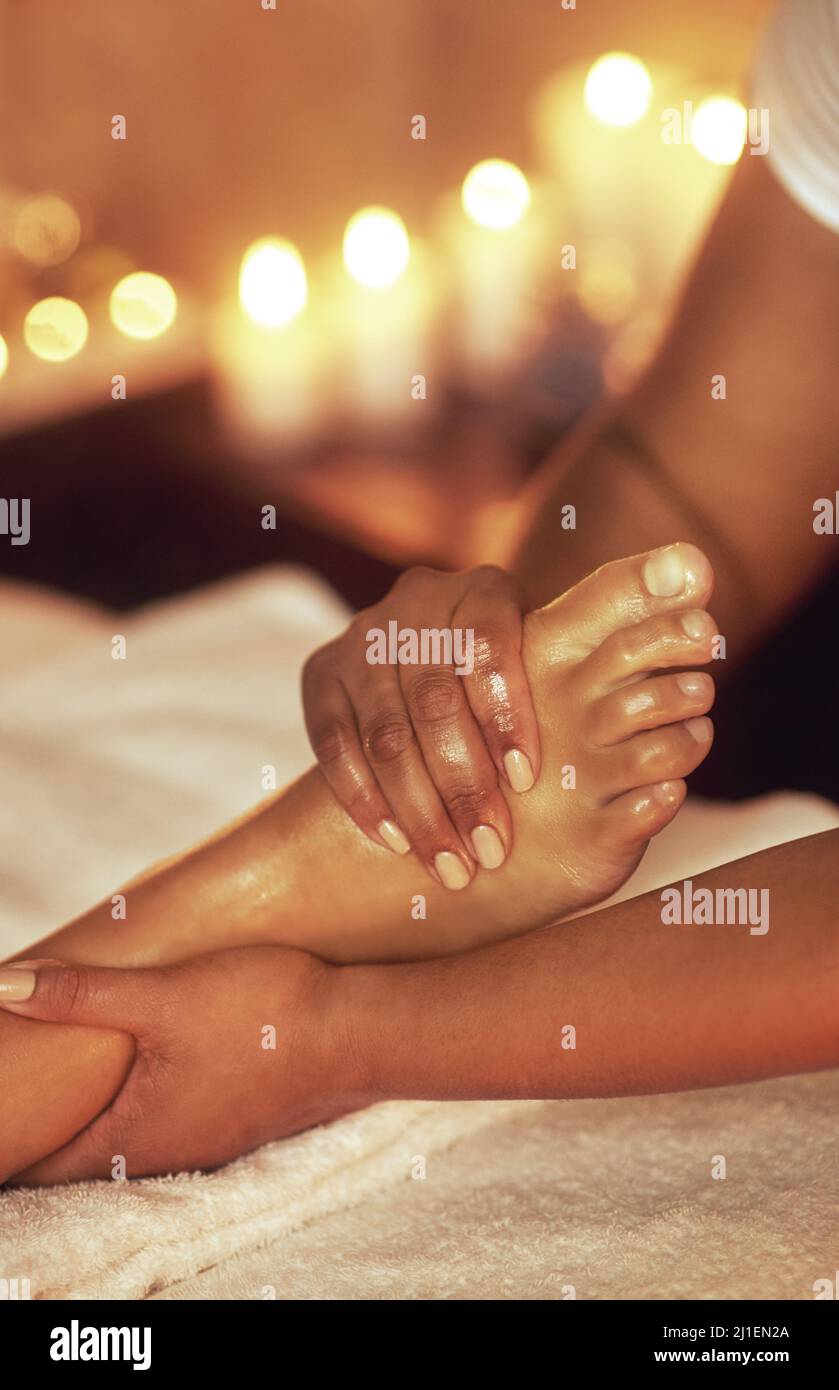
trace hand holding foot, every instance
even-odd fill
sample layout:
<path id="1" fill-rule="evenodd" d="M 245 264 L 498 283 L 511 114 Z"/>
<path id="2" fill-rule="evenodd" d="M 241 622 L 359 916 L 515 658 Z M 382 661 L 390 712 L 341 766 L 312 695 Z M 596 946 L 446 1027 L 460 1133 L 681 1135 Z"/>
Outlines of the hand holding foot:
<path id="1" fill-rule="evenodd" d="M 461 678 L 442 667 L 436 670 L 437 716 L 418 738 L 407 718 L 400 721 L 400 741 L 390 747 L 386 776 L 417 855 L 404 857 L 405 867 L 420 860 L 446 889 L 468 889 L 481 918 L 462 931 L 460 947 L 556 919 L 606 898 L 624 882 L 640 859 L 647 841 L 672 819 L 685 797 L 684 778 L 703 760 L 711 747 L 712 727 L 708 715 L 715 689 L 709 674 L 677 670 L 709 662 L 716 626 L 704 608 L 714 583 L 710 564 L 694 545 L 679 543 L 604 566 L 551 604 L 524 617 L 520 653 L 524 681 L 539 727 L 542 764 L 537 782 L 525 795 L 514 794 L 508 777 L 499 779 L 484 748 L 490 779 L 471 756 L 460 731 L 466 702 Z M 498 639 L 494 608 L 486 603 L 469 609 L 475 631 L 476 675 L 489 686 L 505 684 L 511 654 Z M 444 800 L 458 814 L 437 818 L 427 810 L 424 794 L 417 796 L 416 764 L 445 787 Z M 352 628 L 343 641 L 343 661 L 363 664 L 363 633 Z M 361 728 L 382 722 L 384 707 L 370 686 L 371 707 L 355 711 Z M 439 761 L 422 762 L 426 740 L 449 751 L 441 774 Z M 494 844 L 499 852 L 482 860 L 490 875 L 480 873 L 473 847 Z M 500 744 L 492 750 L 497 765 Z"/>

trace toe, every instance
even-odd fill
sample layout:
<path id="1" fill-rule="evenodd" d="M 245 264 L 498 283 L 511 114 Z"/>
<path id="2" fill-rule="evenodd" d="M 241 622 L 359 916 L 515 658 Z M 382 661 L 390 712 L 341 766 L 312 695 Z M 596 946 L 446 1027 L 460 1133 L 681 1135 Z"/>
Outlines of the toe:
<path id="1" fill-rule="evenodd" d="M 614 843 L 619 843 L 626 848 L 637 845 L 639 849 L 650 839 L 672 821 L 684 802 L 687 790 L 685 782 L 679 778 L 631 790 L 612 801 L 604 811 L 604 829 Z"/>
<path id="2" fill-rule="evenodd" d="M 650 732 L 645 732 L 601 751 L 602 765 L 601 775 L 605 801 L 611 798 L 605 788 L 610 788 L 612 798 L 634 788 L 684 778 L 702 762 L 710 750 L 713 740 L 713 722 L 706 716 L 694 716 L 680 723 L 660 727 Z"/>
<path id="3" fill-rule="evenodd" d="M 702 610 L 689 609 L 682 612 L 673 612 L 657 615 L 637 624 L 615 630 L 589 656 L 581 669 L 581 678 L 586 681 L 591 699 L 656 669 L 705 664 L 713 659 L 718 629 L 710 614 Z"/>
<path id="4" fill-rule="evenodd" d="M 605 565 L 538 613 L 542 637 L 549 645 L 548 660 L 581 659 L 617 630 L 631 626 L 662 613 L 704 607 L 713 588 L 713 572 L 709 561 L 697 547 L 687 541 L 677 543 Z"/>
<path id="5" fill-rule="evenodd" d="M 593 746 L 601 748 L 622 742 L 641 732 L 703 715 L 712 707 L 715 696 L 715 685 L 711 676 L 702 671 L 689 671 L 626 684 L 588 706 L 588 738 Z"/>

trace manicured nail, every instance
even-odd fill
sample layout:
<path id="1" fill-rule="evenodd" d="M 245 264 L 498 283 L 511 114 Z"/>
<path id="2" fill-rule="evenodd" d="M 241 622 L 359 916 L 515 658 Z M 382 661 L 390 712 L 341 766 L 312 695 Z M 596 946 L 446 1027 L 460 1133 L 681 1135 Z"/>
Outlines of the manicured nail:
<path id="1" fill-rule="evenodd" d="M 438 874 L 444 886 L 448 889 L 457 891 L 466 887 L 470 880 L 468 871 L 458 856 L 451 852 L 440 852 L 435 856 L 434 864 Z"/>
<path id="2" fill-rule="evenodd" d="M 685 613 L 681 619 L 683 629 L 688 637 L 694 641 L 700 641 L 706 634 L 708 625 L 706 613 L 698 611 Z"/>
<path id="3" fill-rule="evenodd" d="M 664 782 L 653 788 L 653 795 L 658 802 L 664 806 L 672 806 L 678 799 L 680 792 L 680 788 L 678 784 L 674 782 Z"/>
<path id="4" fill-rule="evenodd" d="M 511 749 L 504 755 L 503 764 L 510 784 L 513 790 L 519 793 L 526 792 L 532 788 L 535 781 L 530 760 L 524 752 L 518 749 Z"/>
<path id="5" fill-rule="evenodd" d="M 653 552 L 646 561 L 643 571 L 643 580 L 649 592 L 656 597 L 672 597 L 682 592 L 685 582 L 685 571 L 678 546 L 672 545 Z"/>
<path id="6" fill-rule="evenodd" d="M 34 992 L 36 983 L 36 973 L 32 970 L 27 968 L 24 962 L 19 966 L 8 966 L 0 969 L 0 1006 L 5 1003 L 20 1002 L 29 999 Z"/>
<path id="7" fill-rule="evenodd" d="M 377 825 L 378 834 L 390 849 L 398 855 L 409 853 L 411 848 L 410 843 L 401 829 L 393 820 L 383 819 Z"/>
<path id="8" fill-rule="evenodd" d="M 682 673 L 677 678 L 677 684 L 682 692 L 689 697 L 698 697 L 706 690 L 706 678 L 702 673 Z"/>
<path id="9" fill-rule="evenodd" d="M 485 869 L 495 869 L 503 863 L 505 858 L 505 850 L 503 842 L 493 827 L 486 825 L 482 825 L 475 828 L 471 834 L 471 841 L 478 862 Z"/>
<path id="10" fill-rule="evenodd" d="M 704 716 L 688 719 L 685 723 L 685 727 L 696 741 L 701 744 L 705 744 L 711 741 L 713 729 L 712 721 Z"/>

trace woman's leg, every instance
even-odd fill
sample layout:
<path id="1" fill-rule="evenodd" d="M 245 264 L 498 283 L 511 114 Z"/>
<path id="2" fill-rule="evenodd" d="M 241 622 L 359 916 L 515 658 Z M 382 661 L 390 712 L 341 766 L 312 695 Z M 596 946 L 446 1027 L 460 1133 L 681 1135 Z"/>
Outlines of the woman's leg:
<path id="1" fill-rule="evenodd" d="M 643 588 L 644 556 L 608 567 L 527 621 L 524 652 L 543 740 L 543 770 L 538 785 L 524 797 L 509 796 L 516 846 L 500 870 L 478 873 L 464 894 L 451 892 L 431 882 L 413 856 L 397 857 L 369 842 L 338 806 L 319 772 L 311 771 L 263 807 L 186 856 L 160 867 L 124 889 L 127 916 L 113 919 L 109 900 L 24 953 L 119 966 L 164 962 L 224 947 L 267 940 L 300 947 L 336 961 L 395 961 L 449 954 L 556 919 L 611 894 L 636 866 L 648 838 L 672 818 L 685 793 L 681 780 L 707 753 L 708 721 L 696 718 L 710 703 L 709 693 L 685 693 L 670 674 L 642 682 L 642 670 L 707 662 L 715 627 L 707 616 L 700 638 L 682 627 L 679 610 L 699 610 L 711 589 L 707 564 L 685 546 L 685 585 L 674 598 L 654 598 Z M 0 1177 L 17 1171 L 69 1140 L 105 1106 L 118 1088 L 134 1053 L 128 1036 L 67 1029 L 4 1015 L 0 1019 Z M 649 687 L 653 704 L 637 699 Z"/>

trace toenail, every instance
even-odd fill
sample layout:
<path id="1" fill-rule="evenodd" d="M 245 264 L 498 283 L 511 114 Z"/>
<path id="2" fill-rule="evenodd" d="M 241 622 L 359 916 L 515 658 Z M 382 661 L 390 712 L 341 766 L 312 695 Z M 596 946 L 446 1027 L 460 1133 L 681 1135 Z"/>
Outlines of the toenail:
<path id="1" fill-rule="evenodd" d="M 471 841 L 478 862 L 485 869 L 495 869 L 503 863 L 505 858 L 505 849 L 501 839 L 492 826 L 482 825 L 475 828 L 471 834 Z"/>
<path id="2" fill-rule="evenodd" d="M 705 693 L 707 677 L 700 673 L 682 673 L 677 678 L 677 684 L 682 692 L 688 696 L 697 697 Z"/>
<path id="3" fill-rule="evenodd" d="M 503 763 L 511 788 L 515 791 L 521 793 L 528 791 L 533 787 L 535 780 L 530 761 L 526 754 L 518 749 L 511 749 L 504 756 Z"/>
<path id="4" fill-rule="evenodd" d="M 690 719 L 684 722 L 684 727 L 698 743 L 703 744 L 710 742 L 713 728 L 711 720 L 704 716 Z"/>
<path id="5" fill-rule="evenodd" d="M 666 806 L 672 806 L 679 796 L 679 784 L 674 782 L 664 782 L 653 788 L 653 795 L 660 804 Z"/>
<path id="6" fill-rule="evenodd" d="M 470 877 L 467 870 L 458 856 L 451 852 L 441 852 L 435 855 L 434 864 L 441 881 L 446 888 L 455 891 L 465 888 L 469 882 Z"/>
<path id="7" fill-rule="evenodd" d="M 643 571 L 643 580 L 649 592 L 655 597 L 672 597 L 682 592 L 685 584 L 685 569 L 678 546 L 673 545 L 654 551 L 646 561 Z"/>
<path id="8" fill-rule="evenodd" d="M 707 618 L 704 612 L 697 611 L 684 614 L 681 620 L 683 629 L 688 637 L 694 641 L 700 641 L 705 636 L 707 629 Z"/>

